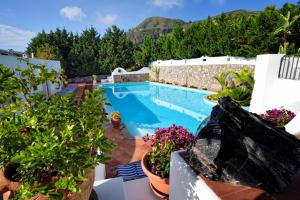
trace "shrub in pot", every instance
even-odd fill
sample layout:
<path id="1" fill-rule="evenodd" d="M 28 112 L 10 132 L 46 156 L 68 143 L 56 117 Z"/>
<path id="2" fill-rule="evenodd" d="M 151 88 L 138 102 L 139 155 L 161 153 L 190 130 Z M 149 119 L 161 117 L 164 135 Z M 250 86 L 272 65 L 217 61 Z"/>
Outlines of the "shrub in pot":
<path id="1" fill-rule="evenodd" d="M 14 79 L 14 84 L 18 87 L 17 92 L 11 94 L 11 99 L 14 99 L 14 103 L 4 105 L 0 110 L 0 169 L 5 172 L 6 178 L 18 182 L 19 186 L 10 198 L 15 199 L 30 199 L 37 196 L 41 196 L 46 199 L 76 199 L 73 194 L 82 193 L 80 185 L 90 180 L 94 167 L 107 161 L 114 146 L 104 135 L 104 130 L 101 124 L 107 120 L 104 111 L 105 100 L 103 97 L 103 90 L 96 89 L 91 92 L 85 92 L 85 97 L 83 102 L 78 106 L 74 95 L 70 94 L 63 96 L 56 94 L 46 100 L 46 96 L 42 93 L 32 93 L 34 88 L 48 81 L 56 82 L 58 74 L 54 71 L 49 72 L 45 66 L 38 66 L 27 63 L 29 67 L 25 69 L 18 68 L 13 72 L 14 76 L 9 78 Z M 0 83 L 0 95 L 9 88 L 6 81 Z"/>
<path id="2" fill-rule="evenodd" d="M 119 112 L 112 112 L 111 115 L 111 121 L 114 128 L 119 128 L 121 123 L 121 117 Z"/>
<path id="3" fill-rule="evenodd" d="M 151 150 L 144 155 L 142 161 L 142 168 L 145 173 L 148 177 L 150 181 L 151 188 L 155 194 L 161 197 L 167 197 L 169 192 L 169 179 L 170 165 L 171 153 L 178 150 L 185 149 L 191 146 L 195 136 L 186 129 L 181 126 L 173 125 L 167 128 L 160 128 L 156 129 L 153 135 L 149 136 L 148 134 L 143 138 L 145 142 L 150 142 Z"/>
<path id="4" fill-rule="evenodd" d="M 291 121 L 296 115 L 295 113 L 289 110 L 281 108 L 282 109 L 275 109 L 267 110 L 266 113 L 262 114 L 260 114 L 260 117 L 268 121 L 274 122 L 276 126 L 281 127 L 283 127 Z"/>

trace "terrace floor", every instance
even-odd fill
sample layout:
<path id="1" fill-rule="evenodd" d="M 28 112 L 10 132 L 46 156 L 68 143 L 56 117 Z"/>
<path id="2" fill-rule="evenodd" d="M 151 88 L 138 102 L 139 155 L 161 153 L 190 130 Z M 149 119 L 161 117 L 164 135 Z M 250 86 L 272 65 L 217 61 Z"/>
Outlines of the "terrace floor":
<path id="1" fill-rule="evenodd" d="M 113 150 L 111 158 L 112 158 L 106 166 L 106 178 L 111 178 L 116 176 L 116 170 L 115 170 L 118 165 L 125 164 L 136 161 L 141 160 L 143 155 L 148 151 L 150 147 L 140 138 L 134 139 L 133 137 L 132 139 L 127 136 L 126 136 L 124 128 L 119 129 L 113 128 L 112 127 L 110 123 L 106 123 L 105 128 L 106 136 L 117 144 L 117 147 Z"/>

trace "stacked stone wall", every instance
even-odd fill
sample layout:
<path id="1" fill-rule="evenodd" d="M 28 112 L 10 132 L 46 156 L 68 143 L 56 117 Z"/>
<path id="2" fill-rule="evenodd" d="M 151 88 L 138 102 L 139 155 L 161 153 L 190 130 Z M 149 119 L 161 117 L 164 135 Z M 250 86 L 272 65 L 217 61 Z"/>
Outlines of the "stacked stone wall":
<path id="1" fill-rule="evenodd" d="M 191 87 L 208 90 L 213 91 L 217 91 L 221 89 L 219 83 L 212 77 L 217 76 L 224 71 L 239 71 L 245 68 L 250 70 L 254 70 L 255 65 L 228 64 L 206 65 L 182 66 L 159 66 L 158 79 L 157 81 L 170 84 Z M 155 77 L 155 75 L 151 74 L 151 77 Z M 154 74 L 155 72 L 150 71 Z"/>
<path id="2" fill-rule="evenodd" d="M 146 74 L 127 74 L 113 75 L 114 83 L 131 82 L 141 82 L 148 81 L 149 79 L 149 75 L 148 73 Z"/>

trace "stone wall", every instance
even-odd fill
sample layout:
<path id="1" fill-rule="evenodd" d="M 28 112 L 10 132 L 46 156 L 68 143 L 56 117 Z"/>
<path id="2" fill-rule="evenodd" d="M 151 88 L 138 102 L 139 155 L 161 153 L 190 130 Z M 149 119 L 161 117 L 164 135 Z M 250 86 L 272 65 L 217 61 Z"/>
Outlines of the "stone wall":
<path id="1" fill-rule="evenodd" d="M 67 81 L 70 83 L 89 83 L 93 82 L 93 77 L 91 76 L 83 76 L 85 77 L 81 77 L 69 78 Z M 111 75 L 96 75 L 97 82 L 101 82 L 102 79 L 106 79 L 106 78 Z"/>
<path id="2" fill-rule="evenodd" d="M 217 76 L 224 71 L 238 71 L 244 68 L 247 68 L 254 71 L 254 65 L 229 64 L 213 64 L 211 65 L 206 65 L 184 66 L 159 66 L 158 76 L 159 82 L 171 84 L 191 87 L 208 90 L 213 91 L 217 91 L 221 89 L 219 83 L 212 77 Z M 155 70 L 152 70 L 150 76 L 155 78 Z"/>
<path id="3" fill-rule="evenodd" d="M 123 74 L 113 75 L 113 77 L 114 83 L 131 82 L 141 82 L 148 81 L 149 79 L 149 73 L 145 73 L 147 74 Z"/>

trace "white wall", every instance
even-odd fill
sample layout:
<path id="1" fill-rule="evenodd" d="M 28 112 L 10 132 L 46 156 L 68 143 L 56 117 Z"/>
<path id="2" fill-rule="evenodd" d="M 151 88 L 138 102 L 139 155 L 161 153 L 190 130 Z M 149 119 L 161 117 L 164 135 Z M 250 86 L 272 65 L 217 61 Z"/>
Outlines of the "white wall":
<path id="1" fill-rule="evenodd" d="M 198 176 L 196 174 L 180 155 L 182 151 L 178 151 L 171 154 L 170 173 L 170 188 L 169 199 L 174 200 L 221 200 L 202 179 Z"/>
<path id="2" fill-rule="evenodd" d="M 254 58 L 234 57 L 227 56 L 215 57 L 205 57 L 207 56 L 204 57 L 192 59 L 176 60 L 167 60 L 163 61 L 161 60 L 155 61 L 149 64 L 150 68 L 152 66 L 160 67 L 158 66 L 183 66 L 200 65 L 219 64 L 238 64 L 251 65 L 255 65 L 256 61 L 256 59 Z"/>
<path id="3" fill-rule="evenodd" d="M 26 68 L 27 66 L 25 61 L 20 60 L 20 58 L 13 56 L 0 55 L 0 64 L 11 68 L 14 69 L 17 67 Z M 49 70 L 53 69 L 59 73 L 61 73 L 61 66 L 60 61 L 51 60 L 37 59 L 27 58 L 29 62 L 30 63 L 38 65 L 45 65 L 47 66 Z M 55 93 L 61 90 L 61 83 L 60 85 L 56 83 L 54 84 L 53 84 L 49 82 L 48 84 L 49 94 L 50 95 Z M 45 84 L 38 87 L 37 91 L 47 91 L 47 87 L 46 84 Z"/>
<path id="4" fill-rule="evenodd" d="M 279 79 L 278 76 L 280 66 L 281 58 L 285 55 L 279 54 L 268 54 L 264 55 L 258 55 L 256 59 L 257 63 L 255 67 L 255 84 L 253 92 L 250 106 L 249 111 L 259 114 L 264 113 L 265 111 L 270 109 L 283 107 L 292 111 L 296 113 L 296 115 L 300 115 L 300 80 L 295 80 Z M 295 119 L 290 122 L 289 126 L 286 127 L 288 132 L 295 134 L 300 134 L 300 117 L 296 117 Z M 300 62 L 299 65 L 300 68 Z"/>

